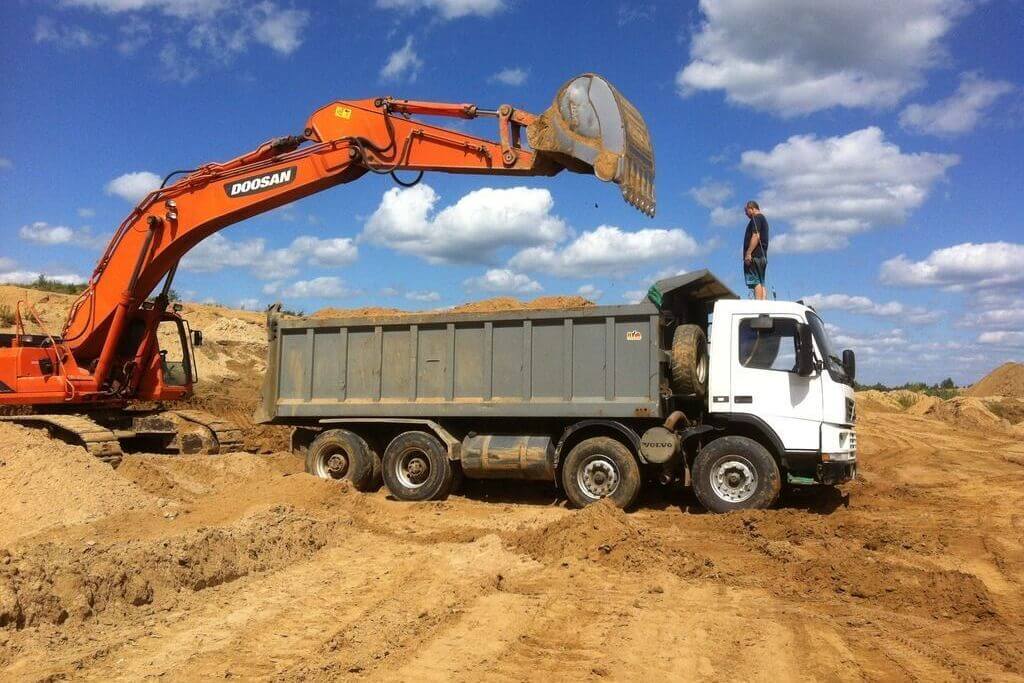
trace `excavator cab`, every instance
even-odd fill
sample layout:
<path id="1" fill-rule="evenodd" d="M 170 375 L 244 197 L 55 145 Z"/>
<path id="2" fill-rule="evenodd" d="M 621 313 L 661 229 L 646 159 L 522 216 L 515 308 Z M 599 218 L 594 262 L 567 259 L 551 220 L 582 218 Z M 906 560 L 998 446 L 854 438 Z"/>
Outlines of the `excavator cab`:
<path id="1" fill-rule="evenodd" d="M 157 332 L 162 380 L 162 384 L 167 387 L 187 387 L 190 392 L 192 384 L 198 381 L 194 361 L 193 336 L 186 320 L 175 314 L 165 314 L 160 323 Z"/>

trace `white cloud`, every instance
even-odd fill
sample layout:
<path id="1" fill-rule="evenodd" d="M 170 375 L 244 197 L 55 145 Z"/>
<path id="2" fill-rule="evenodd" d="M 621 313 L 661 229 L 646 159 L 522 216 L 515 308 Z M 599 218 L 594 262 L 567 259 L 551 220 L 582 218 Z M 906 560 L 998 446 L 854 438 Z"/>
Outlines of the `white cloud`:
<path id="1" fill-rule="evenodd" d="M 1024 283 L 1024 245 L 1004 242 L 976 243 L 968 242 L 936 250 L 922 261 L 911 261 L 903 254 L 883 262 L 880 271 L 880 279 L 886 284 L 913 286 L 935 286 L 956 289 L 977 289 L 1020 284 Z"/>
<path id="2" fill-rule="evenodd" d="M 16 266 L 16 262 L 12 258 L 0 256 L 0 272 L 5 272 L 13 270 Z"/>
<path id="3" fill-rule="evenodd" d="M 543 289 L 539 283 L 528 276 L 506 268 L 488 269 L 484 275 L 465 280 L 464 284 L 468 289 L 484 291 L 527 294 L 539 292 Z"/>
<path id="4" fill-rule="evenodd" d="M 719 226 L 734 225 L 747 219 L 739 208 L 727 208 L 723 205 L 733 196 L 734 192 L 731 184 L 705 179 L 700 186 L 691 188 L 688 192 L 698 204 L 710 210 L 710 219 L 713 224 Z"/>
<path id="5" fill-rule="evenodd" d="M 186 254 L 181 263 L 182 269 L 197 272 L 215 272 L 227 267 L 235 267 L 258 266 L 258 261 L 264 254 L 265 244 L 264 240 L 260 238 L 245 241 L 235 242 L 230 240 L 221 234 L 215 233 L 202 241 Z"/>
<path id="6" fill-rule="evenodd" d="M 439 301 L 441 297 L 440 293 L 435 291 L 410 291 L 405 293 L 405 298 L 409 300 L 424 303 L 431 303 Z"/>
<path id="7" fill-rule="evenodd" d="M 78 208 L 77 211 L 77 215 L 82 218 L 90 218 L 95 216 L 95 210 L 91 208 Z"/>
<path id="8" fill-rule="evenodd" d="M 311 16 L 308 11 L 281 7 L 273 1 L 241 2 L 234 0 L 63 0 L 59 6 L 66 8 L 82 8 L 117 16 L 121 21 L 115 40 L 116 49 L 122 56 L 155 55 L 159 63 L 159 78 L 187 84 L 209 68 L 226 68 L 254 45 L 262 45 L 281 55 L 290 55 L 301 46 Z M 43 26 L 42 36 L 61 32 L 61 28 Z M 143 51 L 142 47 L 153 42 L 161 48 Z"/>
<path id="9" fill-rule="evenodd" d="M 849 235 L 869 230 L 879 225 L 903 224 L 910 213 L 925 201 L 933 185 L 944 178 L 946 170 L 960 162 L 957 155 L 928 153 L 903 153 L 898 146 L 885 140 L 884 134 L 878 127 L 869 127 L 840 137 L 820 138 L 812 134 L 794 136 L 767 152 L 751 150 L 742 153 L 742 169 L 762 179 L 767 184 L 758 201 L 769 219 L 789 220 L 795 231 L 787 235 L 773 235 L 770 246 L 781 251 L 812 251 L 846 247 Z"/>
<path id="10" fill-rule="evenodd" d="M 85 48 L 94 47 L 102 42 L 102 38 L 80 26 L 65 24 L 60 24 L 47 17 L 38 17 L 33 36 L 35 43 L 52 43 L 63 49 Z"/>
<path id="11" fill-rule="evenodd" d="M 505 68 L 494 74 L 488 80 L 501 83 L 511 86 L 521 86 L 528 80 L 528 72 L 522 68 L 518 67 L 511 67 Z"/>
<path id="12" fill-rule="evenodd" d="M 624 231 L 620 227 L 603 225 L 591 231 L 585 232 L 566 245 L 558 247 L 548 245 L 523 249 L 508 262 L 511 268 L 523 271 L 543 272 L 562 277 L 588 277 L 596 275 L 618 276 L 643 266 L 675 259 L 684 259 L 695 255 L 700 251 L 697 242 L 682 229 L 647 229 L 631 232 Z"/>
<path id="13" fill-rule="evenodd" d="M 688 192 L 701 206 L 711 209 L 722 206 L 725 202 L 731 198 L 734 193 L 732 186 L 728 183 L 709 180 L 705 179 L 700 186 L 691 188 Z"/>
<path id="14" fill-rule="evenodd" d="M 504 189 L 482 188 L 468 193 L 456 203 L 434 213 L 440 196 L 428 185 L 421 183 L 410 189 L 392 188 L 385 192 L 380 204 L 366 224 L 361 239 L 426 259 L 430 262 L 494 263 L 496 251 L 507 246 L 526 246 L 557 242 L 566 236 L 567 228 L 561 219 L 551 214 L 554 202 L 549 190 L 518 187 Z"/>
<path id="15" fill-rule="evenodd" d="M 353 295 L 355 291 L 347 288 L 341 278 L 332 276 L 325 276 L 306 280 L 296 281 L 281 291 L 282 297 L 291 299 L 302 298 L 342 298 Z"/>
<path id="16" fill-rule="evenodd" d="M 984 332 L 978 336 L 978 340 L 981 344 L 1009 347 L 1017 347 L 1024 348 L 1024 331 L 1016 330 L 1011 331 L 996 331 Z"/>
<path id="17" fill-rule="evenodd" d="M 42 221 L 38 221 L 31 224 L 22 226 L 19 230 L 19 236 L 23 239 L 32 243 L 50 246 L 59 244 L 63 244 L 71 242 L 74 236 L 74 232 L 71 228 L 64 226 L 54 226 Z"/>
<path id="18" fill-rule="evenodd" d="M 255 311 L 262 309 L 258 298 L 243 298 L 237 302 L 237 308 L 244 310 Z"/>
<path id="19" fill-rule="evenodd" d="M 690 45 L 690 62 L 677 73 L 676 82 L 683 96 L 699 90 L 724 90 L 728 101 L 788 116 L 797 115 L 834 107 L 891 107 L 922 83 L 924 70 L 940 62 L 945 55 L 941 41 L 968 6 L 964 0 L 906 0 L 884 3 L 837 0 L 700 0 L 703 19 Z"/>
<path id="20" fill-rule="evenodd" d="M 857 354 L 874 355 L 880 355 L 889 354 L 894 350 L 908 348 L 911 344 L 902 329 L 898 328 L 882 332 L 867 334 L 862 334 L 848 332 L 834 325 L 825 323 L 832 341 L 836 349 L 847 348 L 853 349 Z"/>
<path id="21" fill-rule="evenodd" d="M 5 170 L 13 168 L 13 162 L 9 159 L 4 157 L 0 157 L 0 170 Z"/>
<path id="22" fill-rule="evenodd" d="M 1024 328 L 1024 306 L 1021 306 L 1019 296 L 1014 292 L 1014 301 L 1008 304 L 1014 308 L 1001 308 L 995 307 L 966 315 L 959 325 L 972 328 L 982 327 L 991 328 L 1006 328 L 1011 327 Z"/>
<path id="23" fill-rule="evenodd" d="M 297 236 L 288 247 L 267 250 L 265 242 L 261 237 L 236 243 L 218 233 L 207 238 L 190 251 L 182 261 L 183 269 L 199 272 L 214 272 L 226 267 L 250 267 L 254 275 L 260 279 L 280 281 L 297 274 L 302 263 L 324 267 L 336 267 L 352 264 L 358 257 L 358 249 L 350 238 L 334 238 L 322 239 L 311 236 Z M 264 288 L 264 293 L 272 294 L 276 287 L 271 292 Z"/>
<path id="24" fill-rule="evenodd" d="M 81 284 L 87 281 L 85 277 L 76 274 L 66 273 L 53 274 L 36 271 L 9 271 L 5 272 L 0 272 L 0 284 L 29 284 L 37 280 L 40 276 L 44 276 L 48 279 L 63 284 Z M 0 271 L 3 271 L 2 263 L 0 263 Z"/>
<path id="25" fill-rule="evenodd" d="M 645 300 L 647 296 L 647 290 L 630 290 L 623 293 L 623 300 L 627 303 L 639 303 Z"/>
<path id="26" fill-rule="evenodd" d="M 962 75 L 957 91 L 950 97 L 930 105 L 911 104 L 900 113 L 899 122 L 904 128 L 912 131 L 943 136 L 950 136 L 969 132 L 975 128 L 987 110 L 1001 97 L 1013 91 L 1014 87 L 1010 82 L 986 80 L 976 73 L 970 72 Z"/>
<path id="27" fill-rule="evenodd" d="M 505 0 L 376 0 L 376 7 L 383 9 L 395 9 L 409 11 L 415 11 L 421 9 L 428 9 L 437 13 L 441 18 L 449 20 L 469 16 L 489 17 L 505 9 Z"/>
<path id="28" fill-rule="evenodd" d="M 106 237 L 96 236 L 86 227 L 75 229 L 64 226 L 51 225 L 43 221 L 37 221 L 23 226 L 19 230 L 19 236 L 26 241 L 45 246 L 52 246 L 64 244 L 70 244 L 90 248 L 96 248 L 104 246 L 108 241 Z"/>
<path id="29" fill-rule="evenodd" d="M 413 48 L 413 37 L 409 36 L 402 47 L 389 54 L 388 58 L 380 72 L 381 78 L 385 80 L 398 80 L 403 79 L 414 83 L 424 63 Z"/>
<path id="30" fill-rule="evenodd" d="M 161 178 L 152 172 L 146 171 L 140 171 L 123 174 L 112 180 L 107 184 L 105 190 L 108 195 L 116 196 L 133 203 L 138 203 L 148 194 L 160 186 Z"/>
<path id="31" fill-rule="evenodd" d="M 593 301 L 597 301 L 603 296 L 604 292 L 593 284 L 584 284 L 578 288 L 577 293 L 582 296 Z"/>
<path id="32" fill-rule="evenodd" d="M 825 294 L 818 293 L 803 297 L 803 300 L 816 309 L 822 310 L 837 309 L 859 314 L 881 317 L 891 317 L 917 324 L 926 324 L 936 322 L 944 316 L 945 312 L 940 310 L 931 310 L 921 307 L 910 307 L 896 301 L 891 301 L 884 303 L 874 301 L 867 297 L 842 294 Z"/>
<path id="33" fill-rule="evenodd" d="M 254 38 L 256 42 L 267 46 L 280 54 L 288 55 L 294 52 L 302 43 L 302 33 L 309 21 L 309 12 L 291 9 L 279 10 L 272 4 L 264 2 L 257 5 L 258 11 L 262 16 L 258 17 L 254 32 Z"/>

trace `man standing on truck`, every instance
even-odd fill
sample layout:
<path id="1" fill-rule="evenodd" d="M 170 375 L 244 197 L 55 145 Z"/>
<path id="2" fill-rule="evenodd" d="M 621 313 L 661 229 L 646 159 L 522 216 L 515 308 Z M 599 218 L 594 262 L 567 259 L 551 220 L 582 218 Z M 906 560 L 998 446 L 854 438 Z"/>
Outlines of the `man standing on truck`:
<path id="1" fill-rule="evenodd" d="M 767 256 L 769 241 L 769 226 L 756 201 L 751 200 L 746 203 L 745 212 L 749 220 L 746 228 L 743 245 L 744 272 L 745 282 L 748 287 L 753 290 L 755 298 L 761 300 L 766 299 L 765 277 L 767 264 Z"/>

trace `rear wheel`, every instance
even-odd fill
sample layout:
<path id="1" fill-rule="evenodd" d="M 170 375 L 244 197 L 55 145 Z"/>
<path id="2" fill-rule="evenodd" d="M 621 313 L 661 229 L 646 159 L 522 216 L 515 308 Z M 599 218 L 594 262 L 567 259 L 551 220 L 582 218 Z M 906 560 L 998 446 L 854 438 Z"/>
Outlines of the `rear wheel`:
<path id="1" fill-rule="evenodd" d="M 604 498 L 610 498 L 619 508 L 626 508 L 634 502 L 639 492 L 641 483 L 639 465 L 630 450 L 619 441 L 606 437 L 597 437 L 583 440 L 571 450 L 562 468 L 562 483 L 567 496 L 574 506 L 583 507 Z"/>
<path id="2" fill-rule="evenodd" d="M 305 463 L 307 472 L 321 478 L 339 480 L 347 478 L 358 491 L 368 491 L 373 489 L 375 484 L 375 460 L 379 462 L 379 457 L 361 436 L 347 430 L 335 429 L 323 432 L 314 439 L 308 449 Z"/>
<path id="3" fill-rule="evenodd" d="M 389 491 L 398 499 L 408 501 L 436 500 L 445 498 L 451 490 L 453 482 L 453 468 L 444 445 L 435 436 L 419 431 L 408 431 L 399 435 L 392 440 L 385 451 L 383 462 L 383 479 Z"/>
<path id="4" fill-rule="evenodd" d="M 727 436 L 715 440 L 705 446 L 696 457 L 692 470 L 692 480 L 695 494 L 705 508 L 713 512 L 725 512 L 742 509 L 761 509 L 770 507 L 778 498 L 781 488 L 781 475 L 777 464 L 765 447 L 750 438 L 738 436 Z"/>

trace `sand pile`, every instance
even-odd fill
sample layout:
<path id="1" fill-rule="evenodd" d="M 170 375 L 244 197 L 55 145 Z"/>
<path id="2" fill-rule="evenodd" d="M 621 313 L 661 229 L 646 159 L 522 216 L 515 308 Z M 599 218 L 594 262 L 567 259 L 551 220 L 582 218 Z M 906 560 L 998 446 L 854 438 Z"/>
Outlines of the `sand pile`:
<path id="1" fill-rule="evenodd" d="M 995 369 L 963 393 L 968 396 L 978 397 L 997 396 L 1006 396 L 1020 398 L 1024 398 L 1024 363 L 1008 362 Z"/>
<path id="2" fill-rule="evenodd" d="M 900 411 L 901 407 L 892 396 L 891 392 L 887 392 L 876 390 L 866 390 L 855 393 L 858 410 L 861 411 L 868 410 L 878 412 L 893 412 Z"/>
<path id="3" fill-rule="evenodd" d="M 606 498 L 547 525 L 518 532 L 505 539 L 509 548 L 543 562 L 562 561 L 566 562 L 585 561 L 630 571 L 651 571 L 657 568 L 682 576 L 696 576 L 713 572 L 713 565 L 709 560 L 682 549 L 656 532 L 633 520 Z"/>
<path id="4" fill-rule="evenodd" d="M 1000 431 L 1024 434 L 1024 428 L 1016 425 L 1008 419 L 993 411 L 993 407 L 1001 412 L 999 402 L 987 401 L 971 396 L 961 396 L 937 404 L 931 407 L 925 415 L 948 423 L 962 429 L 987 432 Z"/>
<path id="5" fill-rule="evenodd" d="M 53 527 L 68 526 L 109 515 L 115 512 L 143 508 L 156 503 L 154 498 L 129 481 L 117 475 L 111 467 L 86 452 L 84 448 L 70 445 L 49 437 L 46 431 L 0 422 L 0 489 L 3 493 L 3 512 L 0 516 L 0 546 Z"/>
<path id="6" fill-rule="evenodd" d="M 459 313 L 477 313 L 530 310 L 542 310 L 564 308 L 582 308 L 596 305 L 594 303 L 580 296 L 542 296 L 529 301 L 523 301 L 513 297 L 505 296 L 460 304 L 449 309 L 446 312 Z M 314 312 L 310 317 L 317 319 L 332 318 L 378 317 L 397 316 L 433 312 L 437 311 L 410 311 L 392 308 L 376 307 L 353 308 L 348 309 L 329 307 Z"/>

